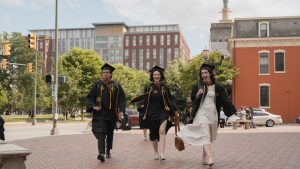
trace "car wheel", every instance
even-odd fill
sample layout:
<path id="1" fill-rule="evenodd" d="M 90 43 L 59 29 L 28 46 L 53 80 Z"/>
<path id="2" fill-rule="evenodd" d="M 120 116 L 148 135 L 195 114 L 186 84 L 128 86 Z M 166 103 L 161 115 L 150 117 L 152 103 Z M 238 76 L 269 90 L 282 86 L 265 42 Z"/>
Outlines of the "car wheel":
<path id="1" fill-rule="evenodd" d="M 274 121 L 272 120 L 267 120 L 266 123 L 266 127 L 273 127 L 274 123 Z"/>

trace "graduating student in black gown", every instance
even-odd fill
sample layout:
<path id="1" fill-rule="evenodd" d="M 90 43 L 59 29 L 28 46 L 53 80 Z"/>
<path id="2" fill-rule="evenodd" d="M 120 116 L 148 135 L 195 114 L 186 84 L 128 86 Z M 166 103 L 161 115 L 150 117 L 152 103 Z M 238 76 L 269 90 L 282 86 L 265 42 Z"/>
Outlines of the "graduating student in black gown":
<path id="1" fill-rule="evenodd" d="M 102 162 L 106 161 L 104 156 L 106 152 L 106 158 L 111 158 L 111 154 L 110 150 L 112 149 L 113 141 L 113 136 L 116 123 L 118 119 L 121 121 L 121 119 L 124 114 L 126 105 L 124 92 L 120 84 L 116 81 L 112 80 L 112 73 L 116 69 L 107 63 L 102 66 L 102 79 L 98 81 L 94 84 L 92 88 L 89 92 L 87 96 L 87 112 L 93 112 L 92 125 L 92 131 L 94 135 L 98 141 L 98 148 L 99 154 L 97 158 Z"/>

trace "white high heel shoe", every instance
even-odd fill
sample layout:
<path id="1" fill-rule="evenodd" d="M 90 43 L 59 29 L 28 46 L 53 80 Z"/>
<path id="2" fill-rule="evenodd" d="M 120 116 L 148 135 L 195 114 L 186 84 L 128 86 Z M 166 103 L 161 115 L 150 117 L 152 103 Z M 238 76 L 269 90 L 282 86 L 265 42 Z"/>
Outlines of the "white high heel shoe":
<path id="1" fill-rule="evenodd" d="M 154 160 L 159 160 L 159 158 L 158 153 L 155 153 L 154 156 Z"/>
<path id="2" fill-rule="evenodd" d="M 160 161 L 163 162 L 166 160 L 163 153 L 161 153 L 160 156 Z"/>
<path id="3" fill-rule="evenodd" d="M 210 166 L 214 164 L 212 156 L 207 156 L 207 165 L 211 165 Z"/>

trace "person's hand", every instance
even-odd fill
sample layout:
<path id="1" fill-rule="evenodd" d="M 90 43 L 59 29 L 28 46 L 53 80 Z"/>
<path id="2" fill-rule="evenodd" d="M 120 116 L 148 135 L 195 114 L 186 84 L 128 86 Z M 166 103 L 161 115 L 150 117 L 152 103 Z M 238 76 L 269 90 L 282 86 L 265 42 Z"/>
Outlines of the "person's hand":
<path id="1" fill-rule="evenodd" d="M 176 118 L 177 117 L 179 117 L 179 114 L 177 110 L 175 113 Z"/>
<path id="2" fill-rule="evenodd" d="M 124 113 L 123 112 L 119 112 L 118 115 L 118 120 L 121 121 L 122 121 L 123 115 L 124 117 Z"/>
<path id="3" fill-rule="evenodd" d="M 204 91 L 202 90 L 204 89 L 200 88 L 197 93 L 196 96 L 198 96 L 202 95 Z"/>
<path id="4" fill-rule="evenodd" d="M 95 106 L 94 105 L 93 110 L 97 111 L 100 111 L 101 110 L 101 106 Z"/>

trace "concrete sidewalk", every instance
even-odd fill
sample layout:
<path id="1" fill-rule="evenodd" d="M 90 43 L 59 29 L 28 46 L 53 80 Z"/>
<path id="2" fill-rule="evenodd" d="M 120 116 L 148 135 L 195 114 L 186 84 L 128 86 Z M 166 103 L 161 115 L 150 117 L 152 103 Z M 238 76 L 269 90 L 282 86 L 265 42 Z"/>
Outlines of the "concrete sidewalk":
<path id="1" fill-rule="evenodd" d="M 32 154 L 27 158 L 26 165 L 27 169 L 94 169 L 98 168 L 113 169 L 121 169 L 144 168 L 148 169 L 159 168 L 199 169 L 209 168 L 201 164 L 202 154 L 202 147 L 186 145 L 186 150 L 180 152 L 175 149 L 174 142 L 174 129 L 172 128 L 167 136 L 166 153 L 166 163 L 161 163 L 153 158 L 153 150 L 151 141 L 143 141 L 143 137 L 140 130 L 122 131 L 117 131 L 114 138 L 114 146 L 111 159 L 107 159 L 105 163 L 101 163 L 96 159 L 97 155 L 97 142 L 93 135 L 89 132 L 82 134 L 82 130 L 76 134 L 33 138 L 23 140 L 7 141 L 27 148 L 32 149 Z M 215 165 L 210 168 L 221 169 L 292 169 L 299 168 L 300 147 L 299 145 L 300 135 L 299 131 L 300 126 L 280 126 L 277 128 L 259 128 L 255 130 L 248 130 L 227 128 L 219 130 L 218 138 L 213 147 Z M 75 125 L 78 127 L 84 130 L 87 125 Z"/>

